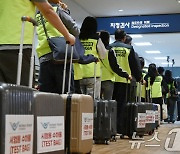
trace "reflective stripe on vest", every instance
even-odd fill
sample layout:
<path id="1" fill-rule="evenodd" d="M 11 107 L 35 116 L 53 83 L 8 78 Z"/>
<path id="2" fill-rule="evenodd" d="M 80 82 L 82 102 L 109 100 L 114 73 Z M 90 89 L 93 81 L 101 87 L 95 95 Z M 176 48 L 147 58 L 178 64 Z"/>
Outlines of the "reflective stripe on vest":
<path id="1" fill-rule="evenodd" d="M 101 64 L 101 70 L 102 72 L 101 81 L 105 81 L 110 80 L 114 82 L 115 80 L 115 76 L 110 66 L 108 58 L 108 54 L 109 50 L 108 52 L 107 50 L 105 59 L 101 60 L 102 61 Z"/>
<path id="2" fill-rule="evenodd" d="M 85 55 L 91 54 L 98 58 L 97 47 L 97 41 L 99 40 L 93 39 L 90 39 L 86 40 L 81 40 L 83 47 L 84 45 L 85 51 Z M 93 63 L 82 65 L 80 65 L 83 73 L 83 78 L 95 77 L 94 76 L 94 70 L 95 64 L 93 61 Z M 97 62 L 96 67 L 96 77 L 100 77 L 101 76 L 100 63 L 101 62 Z"/>
<path id="3" fill-rule="evenodd" d="M 128 57 L 130 53 L 130 49 L 123 47 L 113 47 L 114 50 L 116 54 L 117 61 L 119 65 L 122 69 L 123 70 L 127 72 L 129 74 L 131 74 L 131 71 L 129 66 Z M 116 74 L 115 75 L 115 82 L 118 82 L 127 83 L 127 82 L 126 78 L 121 77 Z M 129 81 L 128 81 L 129 83 L 131 82 Z"/>
<path id="4" fill-rule="evenodd" d="M 36 49 L 38 57 L 40 57 L 51 52 L 50 48 L 49 47 L 45 33 L 42 25 L 41 20 L 40 14 L 37 14 L 36 17 L 38 24 L 37 30 L 38 36 L 38 45 Z M 63 37 L 63 35 L 55 28 L 45 19 L 44 22 L 45 20 L 45 26 L 47 30 L 48 36 L 50 37 L 54 37 L 58 36 Z M 56 12 L 57 8 L 57 7 L 53 7 L 53 8 Z"/>
<path id="5" fill-rule="evenodd" d="M 34 18 L 35 14 L 35 7 L 33 4 L 33 3 L 28 0 L 1 0 L 0 3 L 1 8 L 0 11 L 0 44 L 20 44 L 20 40 L 21 34 L 22 24 L 21 17 L 24 16 L 29 16 L 33 18 Z M 32 44 L 33 32 L 33 27 L 31 23 L 27 22 L 25 26 L 24 40 L 24 44 Z"/>

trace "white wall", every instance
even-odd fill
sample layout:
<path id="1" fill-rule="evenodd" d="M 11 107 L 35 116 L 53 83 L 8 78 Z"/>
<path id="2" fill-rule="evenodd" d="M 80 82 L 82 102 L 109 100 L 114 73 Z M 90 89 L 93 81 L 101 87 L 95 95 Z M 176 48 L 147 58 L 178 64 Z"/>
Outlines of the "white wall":
<path id="1" fill-rule="evenodd" d="M 71 15 L 74 20 L 75 18 L 75 20 L 77 23 L 80 28 L 83 21 L 86 16 L 93 16 L 86 11 L 80 6 L 78 4 L 71 0 L 63 0 L 63 2 L 67 4 L 69 9 L 70 9 Z"/>

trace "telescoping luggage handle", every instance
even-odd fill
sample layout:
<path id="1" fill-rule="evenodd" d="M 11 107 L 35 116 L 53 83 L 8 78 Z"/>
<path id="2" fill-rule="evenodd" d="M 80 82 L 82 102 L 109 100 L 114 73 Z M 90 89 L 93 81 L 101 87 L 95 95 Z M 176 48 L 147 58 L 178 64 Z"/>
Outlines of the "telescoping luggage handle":
<path id="1" fill-rule="evenodd" d="M 21 77 L 22 66 L 23 50 L 24 33 L 25 27 L 25 22 L 27 21 L 31 23 L 32 23 L 33 27 L 34 25 L 33 35 L 32 50 L 31 56 L 30 67 L 29 81 L 29 85 L 30 89 L 32 87 L 33 77 L 34 61 L 35 44 L 35 42 L 36 28 L 38 25 L 38 23 L 32 18 L 28 16 L 23 16 L 22 18 L 21 16 L 22 25 L 21 36 L 20 43 L 20 47 L 18 56 L 17 77 L 16 84 L 19 85 L 20 85 Z"/>
<path id="2" fill-rule="evenodd" d="M 62 90 L 62 94 L 64 94 L 65 88 L 65 84 L 66 80 L 65 82 L 66 76 L 66 71 L 67 59 L 67 55 L 68 47 L 70 42 L 68 41 L 66 41 L 66 48 L 65 52 L 66 50 L 65 55 L 64 67 L 63 72 L 63 81 Z M 68 85 L 68 95 L 70 92 L 71 78 L 72 63 L 73 54 L 74 50 L 73 51 L 74 46 L 72 44 L 71 49 L 70 64 L 69 74 Z"/>
<path id="3" fill-rule="evenodd" d="M 69 154 L 70 152 L 70 142 L 71 130 L 70 132 L 71 124 L 71 100 L 69 98 L 71 97 L 67 97 L 66 106 L 66 115 L 65 124 L 66 126 L 65 135 L 66 133 L 65 138 L 65 153 Z M 64 94 L 65 90 L 66 71 L 67 59 L 67 55 L 69 43 L 67 40 L 66 44 L 65 57 L 64 65 L 63 76 L 62 94 Z M 73 53 L 74 49 L 73 51 L 74 46 L 70 46 L 72 47 L 71 49 L 70 64 L 69 74 L 68 85 L 68 94 L 70 94 L 71 77 L 72 61 Z"/>
<path id="4" fill-rule="evenodd" d="M 137 82 L 137 86 L 139 89 L 138 90 L 138 94 L 136 90 L 136 99 L 135 104 L 136 102 L 141 103 L 141 82 Z M 127 78 L 126 91 L 126 96 L 125 97 L 127 103 L 128 101 L 128 80 Z M 130 85 L 130 87 L 131 87 L 131 86 Z"/>

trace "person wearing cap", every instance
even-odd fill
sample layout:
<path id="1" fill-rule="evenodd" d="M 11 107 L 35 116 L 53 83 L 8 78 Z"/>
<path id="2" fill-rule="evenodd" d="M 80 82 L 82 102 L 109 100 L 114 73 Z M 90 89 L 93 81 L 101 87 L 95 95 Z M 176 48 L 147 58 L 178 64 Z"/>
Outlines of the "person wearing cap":
<path id="1" fill-rule="evenodd" d="M 119 65 L 125 71 L 135 77 L 136 81 L 138 82 L 141 80 L 142 76 L 141 66 L 140 63 L 139 58 L 136 58 L 135 53 L 133 46 L 129 45 L 124 43 L 126 39 L 126 33 L 125 31 L 121 29 L 117 29 L 115 32 L 115 42 L 114 42 L 111 44 L 110 45 L 115 52 L 117 61 Z M 122 133 L 124 125 L 123 127 L 123 124 L 124 114 L 125 104 L 129 101 L 130 81 L 129 81 L 125 78 L 115 75 L 115 80 L 113 97 L 117 102 L 117 131 L 118 133 Z"/>

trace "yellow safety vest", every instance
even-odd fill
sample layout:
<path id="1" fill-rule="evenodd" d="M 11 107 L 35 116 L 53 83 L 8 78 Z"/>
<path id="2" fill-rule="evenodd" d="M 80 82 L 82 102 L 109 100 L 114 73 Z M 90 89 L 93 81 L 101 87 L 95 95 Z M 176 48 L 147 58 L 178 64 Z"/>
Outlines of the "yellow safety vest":
<path id="1" fill-rule="evenodd" d="M 88 39 L 86 40 L 81 40 L 81 42 L 85 49 L 85 55 L 91 54 L 98 58 L 97 47 L 97 41 L 99 40 L 93 39 Z M 83 65 L 81 64 L 80 66 L 83 73 L 83 78 L 87 78 L 94 77 L 94 71 L 95 63 L 94 62 L 92 63 Z M 101 62 L 97 62 L 96 67 L 96 77 L 100 77 L 101 76 L 100 63 Z"/>
<path id="2" fill-rule="evenodd" d="M 81 64 L 75 63 L 73 63 L 74 67 L 74 80 L 78 80 L 82 79 L 83 75 L 80 65 Z"/>
<path id="3" fill-rule="evenodd" d="M 31 2 L 28 0 L 1 0 L 0 3 L 1 8 L 0 11 L 0 44 L 14 44 L 12 45 L 20 44 L 20 40 L 21 34 L 22 24 L 21 17 L 24 16 L 29 16 L 33 18 L 34 18 L 35 14 L 35 7 L 32 2 Z M 33 32 L 33 27 L 31 23 L 27 22 L 25 26 L 24 44 L 32 44 Z"/>
<path id="4" fill-rule="evenodd" d="M 154 85 L 148 85 L 150 86 L 149 90 L 150 88 L 150 98 L 157 98 L 162 97 L 162 89 L 161 84 L 162 80 L 162 76 L 157 76 L 155 79 L 154 83 L 152 84 Z M 148 81 L 150 79 L 149 77 Z"/>
<path id="5" fill-rule="evenodd" d="M 141 84 L 141 96 L 142 98 L 145 98 L 146 95 L 146 86 Z M 137 86 L 137 94 L 139 94 L 139 87 Z M 146 73 L 142 73 L 143 76 L 143 79 L 145 77 Z M 138 85 L 138 84 L 137 84 Z"/>
<path id="6" fill-rule="evenodd" d="M 130 49 L 123 47 L 113 47 L 112 49 L 115 51 L 118 64 L 120 64 L 118 65 L 122 67 L 121 68 L 129 74 L 131 74 L 131 71 L 129 66 L 128 57 L 130 53 Z M 115 82 L 118 82 L 127 83 L 127 80 L 126 78 L 121 77 L 116 74 L 115 75 Z M 128 81 L 129 84 L 131 82 L 129 81 Z"/>
<path id="7" fill-rule="evenodd" d="M 167 84 L 169 91 L 170 93 L 171 87 L 174 88 L 175 88 L 174 84 L 174 80 L 173 83 Z M 168 92 L 166 95 L 166 98 L 169 98 L 170 96 Z"/>
<path id="8" fill-rule="evenodd" d="M 38 23 L 37 31 L 38 35 L 38 45 L 36 49 L 38 57 L 40 58 L 42 56 L 51 52 L 52 52 L 48 44 L 46 35 L 45 34 L 43 26 L 41 20 L 41 19 L 39 12 L 36 16 L 36 19 Z M 55 28 L 45 19 L 44 20 L 46 29 L 49 37 L 55 37 L 60 36 L 58 37 L 63 37 L 63 35 Z M 56 12 L 57 8 L 57 7 L 53 7 L 53 8 Z"/>
<path id="9" fill-rule="evenodd" d="M 112 69 L 111 68 L 109 62 L 108 56 L 109 50 L 108 52 L 107 50 L 105 59 L 102 59 L 101 62 L 101 70 L 102 72 L 101 81 L 105 81 L 110 80 L 114 82 L 115 80 L 115 76 Z"/>

